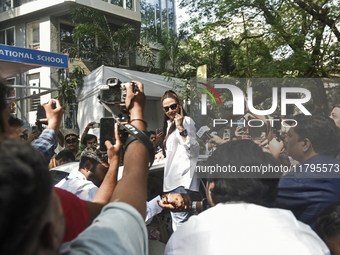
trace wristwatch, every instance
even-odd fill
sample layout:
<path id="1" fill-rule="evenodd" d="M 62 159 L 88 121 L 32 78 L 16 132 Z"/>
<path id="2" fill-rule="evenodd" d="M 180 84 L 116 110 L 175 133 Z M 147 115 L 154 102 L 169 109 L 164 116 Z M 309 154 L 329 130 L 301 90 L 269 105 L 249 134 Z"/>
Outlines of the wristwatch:
<path id="1" fill-rule="evenodd" d="M 178 133 L 182 136 L 187 136 L 188 134 L 187 130 L 185 129 L 181 132 Z"/>
<path id="2" fill-rule="evenodd" d="M 191 205 L 191 209 L 194 214 L 195 214 L 199 213 L 197 211 L 197 201 L 193 201 Z"/>

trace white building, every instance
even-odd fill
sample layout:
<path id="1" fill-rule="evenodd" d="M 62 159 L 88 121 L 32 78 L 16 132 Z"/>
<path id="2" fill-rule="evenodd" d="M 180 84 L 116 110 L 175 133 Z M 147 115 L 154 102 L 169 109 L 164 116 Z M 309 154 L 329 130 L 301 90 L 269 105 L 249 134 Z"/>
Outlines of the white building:
<path id="1" fill-rule="evenodd" d="M 139 33 L 141 25 L 141 17 L 139 0 L 0 0 L 0 44 L 10 45 L 14 46 L 58 53 L 66 53 L 69 45 L 73 44 L 72 37 L 72 31 L 74 27 L 69 21 L 70 12 L 77 7 L 85 7 L 92 8 L 106 15 L 109 22 L 113 27 L 118 28 L 124 24 L 131 24 Z M 22 92 L 25 96 L 40 92 L 38 87 L 56 88 L 59 80 L 60 74 L 57 69 L 45 67 L 40 67 L 19 75 L 13 76 L 7 80 L 12 84 L 16 84 L 28 86 L 34 86 L 38 89 L 26 89 Z M 42 102 L 48 101 L 52 97 L 58 95 L 54 92 L 34 99 L 24 100 L 21 106 L 19 101 L 13 109 L 19 118 L 23 119 L 27 123 L 34 125 L 36 118 L 36 107 Z M 136 60 L 130 59 L 126 65 L 134 65 Z M 19 91 L 14 89 L 10 96 L 18 95 Z M 72 69 L 73 64 L 68 64 Z"/>

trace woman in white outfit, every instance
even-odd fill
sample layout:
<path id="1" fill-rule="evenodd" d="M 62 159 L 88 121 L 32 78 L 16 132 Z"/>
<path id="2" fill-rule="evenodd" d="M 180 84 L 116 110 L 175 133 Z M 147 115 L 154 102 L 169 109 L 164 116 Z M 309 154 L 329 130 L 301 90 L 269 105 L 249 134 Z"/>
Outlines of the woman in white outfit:
<path id="1" fill-rule="evenodd" d="M 163 129 L 165 133 L 161 142 L 163 150 L 156 155 L 156 159 L 162 159 L 166 156 L 166 161 L 164 169 L 164 180 L 163 191 L 170 194 L 175 193 L 183 193 L 188 195 L 199 190 L 199 183 L 195 173 L 195 168 L 199 153 L 199 145 L 196 139 L 196 131 L 194 122 L 187 114 L 183 108 L 177 95 L 173 90 L 166 91 L 161 100 L 163 109 L 165 114 Z M 188 220 L 190 215 L 186 212 L 171 212 L 172 218 L 172 225 L 174 232 L 183 223 Z"/>

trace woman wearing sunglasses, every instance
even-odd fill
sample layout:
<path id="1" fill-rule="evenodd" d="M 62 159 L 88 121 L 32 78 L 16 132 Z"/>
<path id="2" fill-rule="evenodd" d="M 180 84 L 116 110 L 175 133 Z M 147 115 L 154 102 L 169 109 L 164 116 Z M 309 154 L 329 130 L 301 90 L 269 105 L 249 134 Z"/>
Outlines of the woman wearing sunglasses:
<path id="1" fill-rule="evenodd" d="M 156 155 L 157 160 L 163 159 L 165 157 L 167 158 L 164 169 L 164 178 L 163 191 L 170 194 L 175 193 L 183 193 L 190 196 L 193 192 L 197 192 L 199 188 L 199 184 L 195 174 L 191 177 L 191 172 L 194 172 L 199 153 L 199 145 L 196 139 L 196 131 L 194 122 L 187 114 L 183 108 L 177 95 L 173 90 L 166 91 L 161 100 L 163 109 L 165 114 L 163 129 L 165 133 L 163 136 L 161 143 L 163 150 Z M 183 223 L 188 220 L 190 215 L 186 212 L 171 212 L 172 220 L 172 225 L 174 232 Z"/>

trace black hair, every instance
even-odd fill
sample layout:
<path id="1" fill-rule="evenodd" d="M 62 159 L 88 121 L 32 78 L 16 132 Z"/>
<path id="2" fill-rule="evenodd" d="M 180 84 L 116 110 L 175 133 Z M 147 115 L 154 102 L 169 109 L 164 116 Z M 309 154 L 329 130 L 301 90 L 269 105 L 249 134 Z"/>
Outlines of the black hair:
<path id="1" fill-rule="evenodd" d="M 89 160 L 92 164 L 93 166 L 91 170 L 89 170 L 93 173 L 95 173 L 95 168 L 96 170 L 97 166 L 99 163 L 98 161 L 92 158 L 86 157 L 87 156 L 82 156 L 80 160 L 79 166 L 79 170 L 84 168 L 85 162 Z"/>
<path id="2" fill-rule="evenodd" d="M 13 140 L 3 140 L 0 144 L 0 232 L 0 254 L 17 254 L 24 253 L 25 249 L 30 243 L 31 238 L 36 232 L 39 226 L 39 222 L 46 211 L 52 194 L 52 184 L 46 162 L 43 156 L 28 144 Z"/>
<path id="3" fill-rule="evenodd" d="M 24 125 L 23 121 L 20 119 L 12 115 L 11 115 L 9 120 L 8 121 L 9 125 L 12 126 L 18 126 L 20 127 Z"/>
<path id="4" fill-rule="evenodd" d="M 298 134 L 300 141 L 306 138 L 309 139 L 313 147 L 314 151 L 320 155 L 330 155 L 337 156 L 340 152 L 340 130 L 336 125 L 333 119 L 330 118 L 323 115 L 307 116 L 303 116 L 299 115 L 298 117 L 294 117 L 298 124 L 294 128 L 294 132 Z"/>
<path id="5" fill-rule="evenodd" d="M 207 164 L 212 166 L 217 164 L 220 166 L 235 166 L 237 170 L 235 173 L 227 173 L 229 174 L 228 178 L 209 178 L 207 182 L 214 182 L 215 186 L 211 191 L 212 200 L 215 204 L 233 201 L 242 201 L 248 203 L 252 203 L 265 206 L 273 206 L 277 193 L 277 188 L 279 179 L 282 173 L 278 173 L 270 176 L 271 178 L 239 178 L 237 171 L 240 170 L 241 166 L 256 166 L 269 165 L 274 167 L 280 165 L 271 154 L 263 152 L 261 148 L 251 140 L 238 140 L 226 143 L 219 146 L 208 159 Z M 265 177 L 265 175 L 260 176 Z"/>
<path id="6" fill-rule="evenodd" d="M 95 138 L 97 144 L 97 137 L 94 135 L 90 134 L 86 134 L 83 139 L 83 144 L 86 145 L 87 145 L 87 141 L 91 140 Z"/>
<path id="7" fill-rule="evenodd" d="M 340 202 L 337 202 L 322 210 L 319 215 L 316 221 L 315 228 L 315 232 L 323 239 L 327 238 L 328 239 L 336 238 L 340 238 Z"/>
<path id="8" fill-rule="evenodd" d="M 6 98 L 6 87 L 4 82 L 0 79 L 0 128 L 2 133 L 6 132 L 5 131 L 4 120 L 2 118 L 2 112 L 6 109 L 7 105 Z"/>
<path id="9" fill-rule="evenodd" d="M 75 157 L 73 153 L 71 152 L 73 151 L 67 150 L 62 150 L 64 151 L 60 151 L 55 158 L 57 160 L 61 159 L 62 157 L 63 161 L 67 161 L 72 160 L 70 161 L 75 161 Z"/>
<path id="10" fill-rule="evenodd" d="M 150 138 L 151 135 L 156 135 L 156 132 L 152 130 L 148 131 L 148 137 Z"/>
<path id="11" fill-rule="evenodd" d="M 333 104 L 333 108 L 337 107 L 340 108 L 340 101 L 338 101 Z"/>

